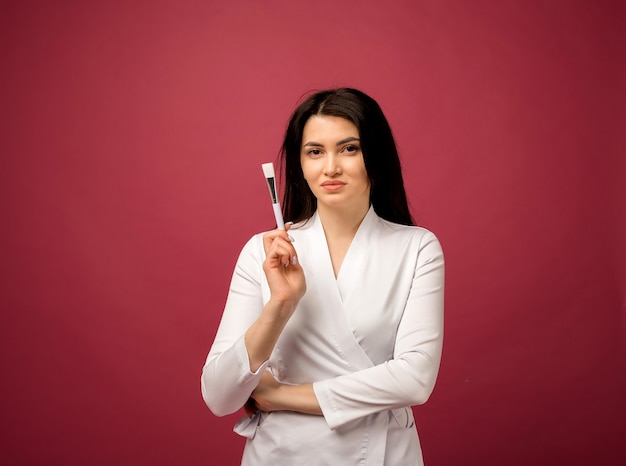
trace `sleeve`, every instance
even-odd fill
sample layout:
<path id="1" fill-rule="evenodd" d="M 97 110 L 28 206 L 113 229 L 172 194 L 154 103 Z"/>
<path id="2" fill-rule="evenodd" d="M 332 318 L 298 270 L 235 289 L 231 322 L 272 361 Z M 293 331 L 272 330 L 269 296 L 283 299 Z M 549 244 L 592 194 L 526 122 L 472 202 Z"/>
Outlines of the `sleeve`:
<path id="1" fill-rule="evenodd" d="M 245 333 L 261 312 L 263 305 L 261 290 L 263 251 L 261 240 L 258 235 L 249 240 L 242 250 L 236 264 L 221 321 L 201 374 L 201 388 L 204 401 L 215 415 L 222 416 L 233 413 L 242 407 L 258 384 L 259 380 L 267 366 L 267 360 L 254 374 L 250 369 L 248 355 L 244 339 Z"/>
<path id="2" fill-rule="evenodd" d="M 439 242 L 433 233 L 428 232 L 420 242 L 416 264 L 409 294 L 396 336 L 393 359 L 364 370 L 314 383 L 313 388 L 329 428 L 334 429 L 354 420 L 377 412 L 425 403 L 432 392 L 438 373 L 442 350 L 443 335 L 444 283 L 444 256 Z"/>

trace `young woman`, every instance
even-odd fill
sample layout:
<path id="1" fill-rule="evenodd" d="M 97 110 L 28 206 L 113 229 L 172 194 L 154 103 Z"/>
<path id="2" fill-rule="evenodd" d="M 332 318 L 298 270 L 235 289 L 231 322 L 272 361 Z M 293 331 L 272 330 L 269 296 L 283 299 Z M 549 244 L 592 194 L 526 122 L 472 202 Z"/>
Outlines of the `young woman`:
<path id="1" fill-rule="evenodd" d="M 234 429 L 247 438 L 242 465 L 372 465 L 403 466 L 424 464 L 411 406 L 425 402 L 433 390 L 441 358 L 443 331 L 444 258 L 440 245 L 433 233 L 414 225 L 407 203 L 397 151 L 389 124 L 376 101 L 356 89 L 343 88 L 314 93 L 301 103 L 290 119 L 281 152 L 284 179 L 283 218 L 295 222 L 284 231 L 276 230 L 253 236 L 243 248 L 236 266 L 222 320 L 202 373 L 202 397 L 217 416 L 230 414 L 244 407 L 247 414 Z"/>

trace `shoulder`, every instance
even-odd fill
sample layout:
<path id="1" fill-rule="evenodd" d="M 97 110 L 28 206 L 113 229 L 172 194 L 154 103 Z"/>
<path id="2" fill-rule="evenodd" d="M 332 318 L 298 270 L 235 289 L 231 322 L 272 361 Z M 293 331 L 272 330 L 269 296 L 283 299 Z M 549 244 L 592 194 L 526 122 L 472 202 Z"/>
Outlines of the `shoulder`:
<path id="1" fill-rule="evenodd" d="M 264 252 L 263 243 L 263 236 L 268 232 L 261 232 L 253 235 L 246 241 L 241 250 L 239 255 L 238 262 L 247 261 L 252 261 L 256 262 L 264 260 L 263 257 Z"/>
<path id="2" fill-rule="evenodd" d="M 437 236 L 431 231 L 423 227 L 417 226 L 411 226 L 394 223 L 378 217 L 377 222 L 377 227 L 380 232 L 379 237 L 389 247 L 400 248 L 404 254 L 415 255 L 424 260 L 443 259 L 443 250 L 440 242 Z"/>
<path id="3" fill-rule="evenodd" d="M 423 227 L 418 226 L 398 224 L 384 219 L 380 217 L 377 217 L 377 224 L 382 233 L 398 238 L 402 237 L 414 239 L 419 241 L 426 240 L 433 240 L 438 242 L 436 235 L 431 231 Z"/>

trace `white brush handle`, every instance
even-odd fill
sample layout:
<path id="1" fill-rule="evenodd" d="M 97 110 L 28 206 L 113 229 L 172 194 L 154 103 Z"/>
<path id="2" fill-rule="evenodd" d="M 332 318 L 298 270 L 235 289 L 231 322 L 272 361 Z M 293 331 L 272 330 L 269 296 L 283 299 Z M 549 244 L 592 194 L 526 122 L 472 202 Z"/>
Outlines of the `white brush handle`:
<path id="1" fill-rule="evenodd" d="M 275 218 L 277 224 L 277 228 L 281 230 L 285 230 L 284 222 L 282 214 L 280 205 L 278 203 L 274 203 L 272 204 Z"/>

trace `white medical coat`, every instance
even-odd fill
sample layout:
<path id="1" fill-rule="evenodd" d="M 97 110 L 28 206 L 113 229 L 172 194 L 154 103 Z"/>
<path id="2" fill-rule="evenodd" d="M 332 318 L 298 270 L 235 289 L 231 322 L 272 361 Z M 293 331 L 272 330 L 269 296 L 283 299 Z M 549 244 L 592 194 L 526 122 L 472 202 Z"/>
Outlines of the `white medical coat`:
<path id="1" fill-rule="evenodd" d="M 380 219 L 371 207 L 358 230 L 335 278 L 323 228 L 317 215 L 290 230 L 307 283 L 307 290 L 281 335 L 269 359 L 252 374 L 243 336 L 271 296 L 262 267 L 265 256 L 261 234 L 256 235 L 244 246 L 236 265 L 221 323 L 203 369 L 201 380 L 203 399 L 216 416 L 234 413 L 244 405 L 265 370 L 270 370 L 278 381 L 285 384 L 311 383 L 324 416 L 315 416 L 286 411 L 259 413 L 251 419 L 243 418 L 235 427 L 235 431 L 247 437 L 242 466 L 320 465 L 372 465 L 403 466 L 424 464 L 411 406 L 426 402 L 434 386 L 442 351 L 443 325 L 444 258 L 439 242 L 431 232 L 419 227 L 399 225 Z"/>

